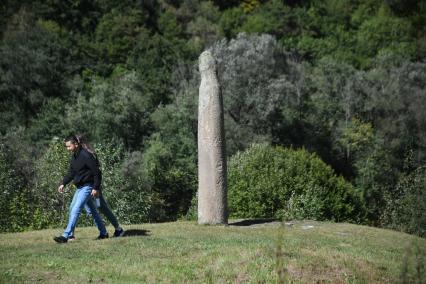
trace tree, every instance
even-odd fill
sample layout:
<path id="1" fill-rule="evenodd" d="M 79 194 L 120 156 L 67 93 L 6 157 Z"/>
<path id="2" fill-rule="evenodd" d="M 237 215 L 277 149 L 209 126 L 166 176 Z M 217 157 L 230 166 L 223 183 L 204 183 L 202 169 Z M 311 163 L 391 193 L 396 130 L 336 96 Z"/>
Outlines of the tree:
<path id="1" fill-rule="evenodd" d="M 271 132 L 274 117 L 283 101 L 284 96 L 283 87 L 286 81 L 285 75 L 289 70 L 285 52 L 279 48 L 275 39 L 270 35 L 251 36 L 241 33 L 237 38 L 229 41 L 223 40 L 217 43 L 212 49 L 214 58 L 217 59 L 219 79 L 222 89 L 224 102 L 225 122 L 228 155 L 243 149 L 253 142 L 271 141 Z"/>
<path id="2" fill-rule="evenodd" d="M 145 141 L 144 163 L 154 197 L 155 197 L 151 212 L 152 220 L 173 220 L 180 216 L 185 216 L 191 204 L 191 200 L 195 194 L 197 185 L 197 88 L 198 75 L 190 82 L 181 81 L 183 83 L 176 95 L 176 99 L 173 103 L 159 107 L 151 116 L 156 131 Z"/>
<path id="3" fill-rule="evenodd" d="M 340 139 L 340 134 L 348 128 L 351 121 L 356 115 L 363 102 L 362 97 L 358 92 L 358 84 L 360 79 L 355 69 L 351 66 L 329 58 L 324 58 L 319 61 L 317 66 L 308 71 L 307 82 L 310 94 L 308 99 L 305 118 L 307 128 L 305 146 L 316 151 L 323 160 L 332 165 L 335 170 L 339 173 L 350 179 L 353 175 L 351 164 L 351 155 L 350 150 L 347 146 L 344 150 L 338 148 L 339 143 L 335 143 Z"/>
<path id="4" fill-rule="evenodd" d="M 357 35 L 357 43 L 358 49 L 363 57 L 362 59 L 361 66 L 366 67 L 370 66 L 371 62 L 371 58 L 373 58 L 380 53 L 384 52 L 388 52 L 396 54 L 408 59 L 413 58 L 416 52 L 412 26 L 410 21 L 389 15 L 388 9 L 386 5 L 382 5 L 377 16 L 363 22 L 359 28 Z"/>
<path id="5" fill-rule="evenodd" d="M 125 12 L 114 9 L 112 11 L 103 15 L 96 27 L 94 34 L 96 40 L 95 47 L 98 51 L 102 61 L 111 71 L 117 63 L 125 63 L 129 53 L 135 48 L 139 33 L 145 32 L 144 22 L 146 21 L 147 15 L 142 10 L 134 9 Z"/>
<path id="6" fill-rule="evenodd" d="M 15 17 L 5 35 L 3 43 L 0 47 L 0 117 L 3 122 L 0 127 L 0 133 L 5 133 L 9 127 L 21 125 L 27 126 L 32 118 L 34 118 L 48 98 L 61 97 L 66 97 L 68 91 L 65 84 L 68 73 L 67 65 L 68 57 L 67 51 L 63 48 L 55 34 L 48 31 L 43 28 L 42 22 L 36 22 L 34 16 L 22 9 Z"/>
<path id="7" fill-rule="evenodd" d="M 381 221 L 382 221 L 384 225 L 390 228 L 400 230 L 409 233 L 418 235 L 422 237 L 426 237 L 426 207 L 426 191 L 425 187 L 426 179 L 426 172 L 424 167 L 419 167 L 410 174 L 402 176 L 392 194 L 388 196 L 387 205 Z"/>
<path id="8" fill-rule="evenodd" d="M 426 131 L 424 127 L 425 118 L 424 113 L 421 109 L 426 103 L 426 99 L 425 92 L 426 86 L 424 82 L 426 71 L 424 63 L 416 63 L 404 62 L 399 66 L 394 66 L 384 58 L 377 67 L 365 74 L 364 83 L 362 87 L 363 92 L 368 95 L 364 106 L 362 115 L 370 121 L 375 129 L 380 133 L 387 142 L 384 146 L 392 153 L 393 159 L 393 168 L 400 170 L 403 168 L 403 162 L 411 150 L 414 151 L 415 162 L 417 167 L 423 164 L 425 159 Z"/>
<path id="9" fill-rule="evenodd" d="M 211 46 L 215 42 L 220 39 L 220 29 L 218 24 L 217 24 L 220 18 L 220 14 L 218 8 L 209 1 L 195 1 L 196 5 L 189 8 L 190 3 L 186 0 L 180 9 L 180 13 L 185 15 L 188 19 L 186 24 L 185 35 L 189 38 L 188 47 L 198 55 L 204 50 Z"/>
<path id="10" fill-rule="evenodd" d="M 294 32 L 293 27 L 296 20 L 293 13 L 291 13 L 291 8 L 283 4 L 283 1 L 276 0 L 272 0 L 267 2 L 263 5 L 259 7 L 251 13 L 247 15 L 244 22 L 240 28 L 240 32 L 255 33 L 264 33 L 273 35 L 279 38 L 290 35 Z M 248 11 L 244 7 L 243 10 Z M 247 8 L 252 10 L 254 8 Z M 253 3 L 252 6 L 257 4 Z"/>
<path id="11" fill-rule="evenodd" d="M 126 147 L 133 149 L 142 145 L 144 137 L 149 135 L 152 127 L 149 116 L 156 104 L 153 94 L 146 89 L 137 73 L 118 67 L 109 79 L 104 79 L 96 76 L 92 76 L 92 80 L 87 89 L 77 93 L 75 105 L 67 105 L 65 122 L 69 131 L 76 133 L 84 133 L 89 136 L 92 140 L 97 142 L 104 141 L 110 141 L 115 139 L 124 143 Z"/>

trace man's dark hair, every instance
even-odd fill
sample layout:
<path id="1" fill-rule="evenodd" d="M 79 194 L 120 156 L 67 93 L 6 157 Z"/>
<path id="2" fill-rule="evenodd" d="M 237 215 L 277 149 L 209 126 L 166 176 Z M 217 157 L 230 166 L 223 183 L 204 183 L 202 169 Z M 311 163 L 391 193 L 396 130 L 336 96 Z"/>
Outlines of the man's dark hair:
<path id="1" fill-rule="evenodd" d="M 79 139 L 74 135 L 71 135 L 67 136 L 64 140 L 64 142 L 71 142 L 76 144 L 80 144 L 79 141 Z"/>

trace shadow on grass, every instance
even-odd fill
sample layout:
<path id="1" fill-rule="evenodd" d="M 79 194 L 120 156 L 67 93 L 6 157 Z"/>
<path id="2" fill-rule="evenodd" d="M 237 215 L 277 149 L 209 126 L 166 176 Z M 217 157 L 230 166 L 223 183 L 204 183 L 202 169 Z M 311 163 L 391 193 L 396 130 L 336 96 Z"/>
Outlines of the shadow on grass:
<path id="1" fill-rule="evenodd" d="M 280 220 L 274 219 L 248 219 L 244 220 L 240 220 L 232 223 L 227 224 L 230 226 L 247 226 L 263 224 L 275 222 Z"/>
<path id="2" fill-rule="evenodd" d="M 130 230 L 125 230 L 125 231 L 122 237 L 126 237 L 141 236 L 149 236 L 150 231 L 149 230 L 133 229 L 128 229 Z"/>

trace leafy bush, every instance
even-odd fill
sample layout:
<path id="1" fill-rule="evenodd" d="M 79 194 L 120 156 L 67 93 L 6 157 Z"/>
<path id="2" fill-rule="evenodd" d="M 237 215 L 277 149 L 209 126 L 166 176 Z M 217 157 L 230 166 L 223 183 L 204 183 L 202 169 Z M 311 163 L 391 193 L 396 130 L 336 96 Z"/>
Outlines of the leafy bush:
<path id="1" fill-rule="evenodd" d="M 13 173 L 8 166 L 7 160 L 4 153 L 2 144 L 0 144 L 0 185 L 1 189 L 0 194 L 0 212 L 2 216 L 0 220 L 0 229 L 4 231 L 7 227 L 7 222 L 9 215 L 9 213 L 7 209 L 10 202 L 12 191 L 14 185 L 13 178 Z"/>
<path id="2" fill-rule="evenodd" d="M 187 212 L 191 204 L 191 200 L 196 190 L 196 179 L 195 159 L 194 155 L 195 151 L 191 149 L 194 145 L 189 141 L 178 140 L 182 137 L 176 135 L 175 137 L 169 136 L 171 140 L 165 141 L 161 141 L 159 136 L 152 137 L 146 151 L 144 152 L 143 163 L 144 173 L 150 186 L 152 195 L 150 215 L 150 221 L 167 221 L 174 220 L 187 214 Z M 184 153 L 189 153 L 186 157 Z M 176 144 L 173 142 L 181 142 Z"/>
<path id="3" fill-rule="evenodd" d="M 354 221 L 361 215 L 359 197 L 355 192 L 350 184 L 341 177 L 336 176 L 332 169 L 314 154 L 309 153 L 305 150 L 296 150 L 259 144 L 252 146 L 244 152 L 239 152 L 231 158 L 229 165 L 228 185 L 229 191 L 229 204 L 231 216 L 248 218 L 259 217 L 267 218 L 302 219 L 306 218 L 320 220 L 330 220 L 341 221 L 345 220 Z"/>
<path id="4" fill-rule="evenodd" d="M 95 146 L 101 163 L 101 167 L 103 174 L 103 193 L 110 207 L 117 217 L 120 223 L 127 224 L 145 222 L 149 220 L 149 212 L 152 205 L 152 194 L 141 169 L 142 159 L 139 152 L 135 152 L 123 155 L 124 152 L 121 146 L 115 147 L 111 144 L 103 145 L 99 144 Z"/>
<path id="5" fill-rule="evenodd" d="M 189 208 L 186 215 L 185 216 L 184 215 L 182 219 L 192 221 L 196 221 L 198 218 L 198 194 L 194 194 Z"/>
<path id="6" fill-rule="evenodd" d="M 20 231 L 28 226 L 28 214 L 27 206 L 22 206 L 26 204 L 26 201 L 24 203 L 26 191 L 22 189 L 22 181 L 13 169 L 8 152 L 4 144 L 0 142 L 0 213 L 2 217 L 0 219 L 0 230 L 4 232 L 13 231 Z"/>
<path id="7" fill-rule="evenodd" d="M 420 167 L 411 174 L 402 178 L 396 187 L 394 192 L 394 196 L 388 196 L 387 206 L 382 218 L 383 224 L 387 227 L 394 229 L 421 236 L 426 238 L 426 167 Z"/>

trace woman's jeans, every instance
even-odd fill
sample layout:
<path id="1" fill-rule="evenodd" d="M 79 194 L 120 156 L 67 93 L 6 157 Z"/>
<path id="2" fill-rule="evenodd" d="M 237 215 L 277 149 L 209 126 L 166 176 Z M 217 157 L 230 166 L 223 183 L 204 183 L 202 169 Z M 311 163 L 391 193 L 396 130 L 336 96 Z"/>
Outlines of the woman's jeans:
<path id="1" fill-rule="evenodd" d="M 117 219 L 115 215 L 113 214 L 108 205 L 102 194 L 102 190 L 99 195 L 100 203 L 99 211 L 110 221 L 111 225 L 113 225 L 115 229 L 118 229 L 119 228 L 119 224 Z M 86 205 L 85 207 L 86 211 L 90 214 L 90 208 Z"/>
<path id="2" fill-rule="evenodd" d="M 80 214 L 82 209 L 85 205 L 89 208 L 92 215 L 95 223 L 97 227 L 100 232 L 100 235 L 106 235 L 107 233 L 105 226 L 91 199 L 92 186 L 88 185 L 78 188 L 75 193 L 70 207 L 70 211 L 68 224 L 63 234 L 64 237 L 67 238 L 72 235 L 78 220 Z"/>

